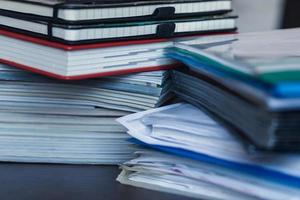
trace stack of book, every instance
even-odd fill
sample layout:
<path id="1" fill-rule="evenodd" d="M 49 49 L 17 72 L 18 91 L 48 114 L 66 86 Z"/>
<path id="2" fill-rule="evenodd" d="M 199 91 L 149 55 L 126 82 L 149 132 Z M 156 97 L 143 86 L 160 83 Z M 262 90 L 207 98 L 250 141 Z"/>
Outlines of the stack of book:
<path id="1" fill-rule="evenodd" d="M 4 64 L 0 69 L 0 105 L 1 109 L 0 136 L 0 160 L 10 161 L 94 164 L 116 164 L 132 158 L 132 152 L 136 149 L 130 145 L 124 128 L 115 121 L 116 118 L 132 113 L 158 107 L 171 98 L 169 75 L 165 70 L 179 66 L 178 62 L 165 56 L 163 50 L 173 45 L 171 38 L 198 34 L 235 31 L 235 17 L 229 14 L 232 8 L 232 0 L 213 0 L 209 1 L 197 0 L 137 1 L 113 1 L 26 0 L 22 1 L 10 0 L 0 0 L 0 62 Z M 50 76 L 52 78 L 46 78 L 34 73 Z M 28 70 L 35 73 L 23 71 L 22 69 Z M 11 66 L 22 68 L 17 70 Z"/>
<path id="2" fill-rule="evenodd" d="M 21 1 L 9 0 L 2 0 L 0 4 L 0 61 L 4 63 L 31 70 L 62 79 L 77 79 L 103 76 L 171 68 L 175 65 L 174 61 L 164 57 L 162 49 L 173 45 L 167 38 L 205 33 L 223 32 L 236 30 L 235 17 L 227 14 L 231 11 L 231 0 L 214 0 L 210 1 L 196 0 L 169 0 L 161 2 L 157 1 L 96 1 L 30 0 Z"/>
<path id="3" fill-rule="evenodd" d="M 224 199 L 299 199 L 300 163 L 299 144 L 300 79 L 299 72 L 300 50 L 299 29 L 292 29 L 258 33 L 234 34 L 180 39 L 168 51 L 167 55 L 185 63 L 189 68 L 172 71 L 173 91 L 182 99 L 191 104 L 181 103 L 126 116 L 117 120 L 127 128 L 130 135 L 135 138 L 134 142 L 160 151 L 146 150 L 137 152 L 137 158 L 127 162 L 122 166 L 123 171 L 117 179 L 122 183 L 201 198 Z"/>

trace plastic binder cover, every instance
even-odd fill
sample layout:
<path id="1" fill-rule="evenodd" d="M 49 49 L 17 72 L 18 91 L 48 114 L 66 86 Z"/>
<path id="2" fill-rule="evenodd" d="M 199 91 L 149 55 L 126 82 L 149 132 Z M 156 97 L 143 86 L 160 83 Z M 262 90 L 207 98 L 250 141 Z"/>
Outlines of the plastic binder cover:
<path id="1" fill-rule="evenodd" d="M 108 41 L 139 39 L 168 38 L 176 36 L 190 35 L 202 33 L 232 31 L 236 29 L 235 18 L 237 17 L 227 15 L 213 16 L 209 16 L 197 18 L 183 19 L 170 20 L 156 21 L 119 23 L 105 24 L 101 23 L 95 24 L 73 25 L 58 24 L 50 22 L 34 20 L 25 17 L 18 19 L 9 13 L 1 12 L 0 15 L 0 27 L 10 30 L 37 37 L 45 38 L 63 43 L 72 44 L 77 44 Z"/>
<path id="2" fill-rule="evenodd" d="M 162 1 L 152 0 L 137 1 L 127 0 L 123 1 L 117 0 L 107 0 L 103 1 L 97 0 L 70 1 L 66 0 L 25 0 L 21 1 L 13 0 L 2 0 L 0 3 L 1 12 L 5 11 L 10 12 L 21 18 L 27 16 L 37 20 L 48 21 L 55 21 L 56 23 L 73 24 L 78 23 L 117 22 L 140 21 L 171 19 L 185 17 L 202 16 L 212 14 L 222 14 L 231 11 L 232 7 L 232 3 L 231 0 L 166 0 Z"/>
<path id="3" fill-rule="evenodd" d="M 252 86 L 258 89 L 264 89 L 272 96 L 286 98 L 295 97 L 299 97 L 299 82 L 300 78 L 299 67 L 299 48 L 300 40 L 296 37 L 300 34 L 300 29 L 287 29 L 257 33 L 248 33 L 194 38 L 190 40 L 182 41 L 175 45 L 174 52 L 176 57 L 197 71 L 210 71 L 214 75 L 220 77 L 226 76 L 227 79 Z M 236 85 L 232 84 L 233 88 Z"/>

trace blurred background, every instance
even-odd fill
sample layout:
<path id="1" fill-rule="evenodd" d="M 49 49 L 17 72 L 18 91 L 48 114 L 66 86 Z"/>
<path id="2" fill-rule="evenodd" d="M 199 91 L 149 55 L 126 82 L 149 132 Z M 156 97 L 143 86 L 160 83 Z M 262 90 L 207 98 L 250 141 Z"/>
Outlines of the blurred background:
<path id="1" fill-rule="evenodd" d="M 239 17 L 238 22 L 239 32 L 248 32 L 270 30 L 284 28 L 300 27 L 300 0 L 233 0 L 234 7 L 234 11 Z"/>

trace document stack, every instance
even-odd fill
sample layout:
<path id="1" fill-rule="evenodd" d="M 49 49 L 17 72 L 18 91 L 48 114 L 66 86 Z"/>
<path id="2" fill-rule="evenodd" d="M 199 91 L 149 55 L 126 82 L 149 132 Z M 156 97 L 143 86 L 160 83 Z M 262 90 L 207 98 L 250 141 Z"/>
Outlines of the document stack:
<path id="1" fill-rule="evenodd" d="M 169 98 L 168 93 L 170 85 L 167 72 L 161 71 L 134 74 L 71 82 L 53 80 L 33 73 L 14 68 L 10 66 L 0 65 L 0 161 L 6 161 L 50 163 L 91 164 L 117 164 L 132 158 L 134 149 L 127 140 L 130 137 L 125 134 L 126 130 L 116 122 L 116 118 L 132 113 L 156 107 Z"/>
<path id="2" fill-rule="evenodd" d="M 235 17 L 230 15 L 232 4 L 231 0 L 187 0 L 145 1 L 51 0 L 0 0 L 0 61 L 1 65 L 0 74 L 1 85 L 0 90 L 1 117 L 0 130 L 0 160 L 9 161 L 97 164 L 116 164 L 132 158 L 132 153 L 135 148 L 130 146 L 124 128 L 114 120 L 128 114 L 153 108 L 159 106 L 169 99 L 171 86 L 169 80 L 169 73 L 165 71 L 179 65 L 175 60 L 165 57 L 163 50 L 173 45 L 171 38 L 182 36 L 236 31 Z M 45 75 L 58 80 L 42 77 L 33 73 Z M 21 68 L 18 70 L 10 66 Z M 31 71 L 25 72 L 20 69 Z"/>
<path id="3" fill-rule="evenodd" d="M 133 142 L 145 147 L 145 150 L 138 151 L 135 159 L 125 162 L 122 166 L 123 170 L 118 179 L 121 183 L 203 199 L 264 199 L 268 200 L 295 199 L 300 199 L 300 155 L 298 151 L 300 146 L 300 66 L 300 29 L 290 29 L 259 33 L 233 34 L 214 36 L 179 39 L 168 51 L 167 56 L 178 60 L 186 64 L 189 68 L 185 69 L 172 70 L 172 76 L 173 90 L 177 96 L 189 103 L 180 103 L 138 113 L 123 117 L 117 120 L 128 129 L 128 133 L 134 138 Z"/>
<path id="4" fill-rule="evenodd" d="M 223 124 L 216 121 L 209 113 L 190 104 L 184 103 L 179 103 L 122 117 L 118 121 L 128 129 L 128 134 L 137 140 L 134 142 L 149 148 L 136 152 L 136 158 L 124 163 L 122 167 L 123 171 L 117 179 L 121 183 L 140 187 L 203 199 L 218 199 L 222 200 L 241 199 L 264 199 L 269 200 L 300 199 L 300 155 L 296 153 L 278 153 L 255 151 L 249 149 L 247 143 L 243 143 L 240 137 L 227 130 Z"/>
<path id="5" fill-rule="evenodd" d="M 189 66 L 189 70 L 185 71 L 174 71 L 173 78 L 176 93 L 183 99 L 195 105 L 206 109 L 218 117 L 226 123 L 239 131 L 259 148 L 270 150 L 289 150 L 300 149 L 300 56 L 300 40 L 297 38 L 300 33 L 300 29 L 290 29 L 259 33 L 233 34 L 235 35 L 198 38 L 193 39 L 176 43 L 174 48 L 170 49 L 169 56 L 180 60 Z"/>
<path id="6" fill-rule="evenodd" d="M 231 0 L 187 0 L 145 1 L 113 1 L 83 0 L 78 1 L 60 0 L 26 0 L 22 1 L 8 0 L 0 0 L 0 62 L 61 79 L 80 79 L 103 76 L 126 74 L 136 72 L 171 69 L 177 64 L 163 55 L 163 49 L 173 44 L 167 38 L 207 33 L 235 31 L 235 17 L 228 14 L 232 10 Z"/>

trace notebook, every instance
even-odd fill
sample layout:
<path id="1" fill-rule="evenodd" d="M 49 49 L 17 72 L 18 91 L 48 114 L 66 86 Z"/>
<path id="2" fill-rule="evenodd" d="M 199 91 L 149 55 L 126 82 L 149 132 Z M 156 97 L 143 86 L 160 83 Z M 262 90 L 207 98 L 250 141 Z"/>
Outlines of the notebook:
<path id="1" fill-rule="evenodd" d="M 27 17 L 15 18 L 10 13 L 0 12 L 0 27 L 6 29 L 34 36 L 52 40 L 68 44 L 76 44 L 122 40 L 142 39 L 167 38 L 178 36 L 189 35 L 204 33 L 228 31 L 236 30 L 235 17 L 227 15 L 207 16 L 195 18 L 183 19 L 176 19 L 157 21 L 132 22 L 116 23 L 105 23 L 72 25 L 60 24 L 52 22 L 33 20 Z"/>
<path id="2" fill-rule="evenodd" d="M 2 30 L 0 30 L 0 62 L 15 66 L 60 79 L 66 79 L 70 80 L 104 76 L 126 74 L 136 72 L 160 70 L 173 68 L 177 65 L 173 60 L 166 58 L 163 54 L 163 49 L 172 45 L 172 42 L 163 39 L 149 40 L 142 40 L 106 43 L 98 43 L 86 45 L 66 45 L 37 38 Z"/>
<path id="3" fill-rule="evenodd" d="M 176 18 L 181 17 L 198 16 L 212 14 L 220 14 L 228 12 L 232 9 L 231 0 L 166 0 L 162 1 L 150 0 L 139 1 L 127 0 L 123 1 L 117 0 L 106 0 L 102 1 L 98 0 L 41 0 L 25 0 L 21 1 L 15 0 L 2 0 L 0 3 L 1 13 L 5 11 L 10 12 L 18 18 L 22 18 L 26 15 L 31 18 L 44 21 L 49 20 L 59 23 L 70 24 L 80 23 L 111 22 L 144 21 Z"/>

